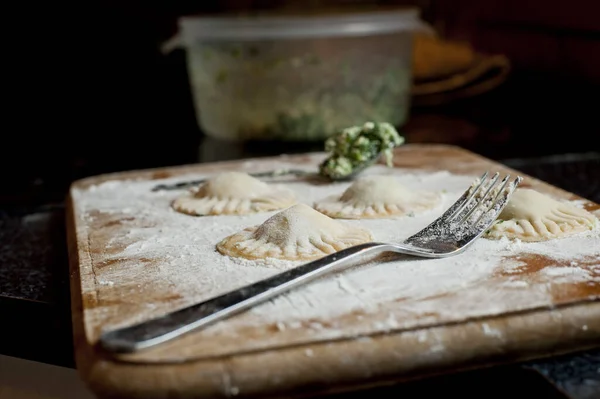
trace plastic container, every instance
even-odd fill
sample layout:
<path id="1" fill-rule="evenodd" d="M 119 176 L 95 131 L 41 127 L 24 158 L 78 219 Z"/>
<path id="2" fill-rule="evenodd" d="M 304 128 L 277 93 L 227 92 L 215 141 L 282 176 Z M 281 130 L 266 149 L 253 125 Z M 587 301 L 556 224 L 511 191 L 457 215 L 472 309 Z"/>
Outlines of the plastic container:
<path id="1" fill-rule="evenodd" d="M 322 140 L 344 127 L 371 121 L 389 122 L 400 128 L 408 118 L 410 100 L 412 49 L 412 32 L 428 28 L 419 18 L 419 9 L 406 8 L 384 12 L 341 13 L 315 16 L 195 17 L 184 17 L 179 20 L 179 39 L 186 51 L 187 65 L 197 118 L 201 129 L 208 135 L 216 138 L 239 141 L 256 140 L 298 140 L 309 141 Z"/>

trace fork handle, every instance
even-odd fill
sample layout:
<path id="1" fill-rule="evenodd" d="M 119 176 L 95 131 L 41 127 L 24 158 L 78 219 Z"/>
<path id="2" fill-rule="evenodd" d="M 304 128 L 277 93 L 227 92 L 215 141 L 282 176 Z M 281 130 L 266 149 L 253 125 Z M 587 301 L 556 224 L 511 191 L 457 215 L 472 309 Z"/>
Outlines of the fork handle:
<path id="1" fill-rule="evenodd" d="M 350 265 L 355 260 L 360 260 L 366 255 L 372 255 L 394 249 L 390 245 L 378 243 L 367 243 L 351 247 L 273 276 L 222 295 L 135 325 L 106 332 L 101 335 L 99 342 L 102 347 L 111 352 L 132 352 L 165 342 L 192 330 L 202 327 L 235 314 L 300 285 L 320 277 L 328 273 Z"/>

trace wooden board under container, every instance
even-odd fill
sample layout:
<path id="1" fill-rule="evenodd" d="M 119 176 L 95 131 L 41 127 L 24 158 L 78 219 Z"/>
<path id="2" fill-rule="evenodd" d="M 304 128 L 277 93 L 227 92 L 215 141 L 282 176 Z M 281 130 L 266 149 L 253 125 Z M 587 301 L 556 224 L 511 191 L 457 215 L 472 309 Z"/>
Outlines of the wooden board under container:
<path id="1" fill-rule="evenodd" d="M 558 261 L 542 256 L 521 256 L 525 265 L 506 274 L 501 269 L 475 287 L 426 299 L 433 308 L 451 306 L 470 297 L 474 303 L 494 301 L 501 303 L 511 293 L 502 285 L 516 274 L 528 281 L 529 290 L 521 290 L 523 302 L 512 308 L 509 302 L 501 311 L 472 317 L 468 314 L 450 319 L 441 317 L 434 312 L 407 316 L 410 322 L 395 326 L 381 324 L 388 313 L 403 308 L 402 299 L 385 307 L 385 312 L 351 312 L 330 320 L 303 320 L 293 329 L 282 330 L 277 324 L 262 324 L 251 311 L 222 322 L 231 324 L 237 317 L 254 322 L 233 324 L 231 334 L 210 334 L 208 329 L 197 331 L 162 345 L 134 354 L 111 356 L 97 349 L 95 344 L 102 328 L 119 323 L 135 314 L 150 317 L 195 302 L 198 298 L 182 297 L 175 286 L 165 290 L 164 284 L 152 283 L 152 269 L 163 261 L 156 257 L 138 258 L 134 268 L 130 259 L 107 260 L 116 249 L 107 250 L 107 243 L 115 236 L 140 223 L 135 214 L 103 213 L 96 209 L 82 209 L 73 190 L 85 190 L 104 182 L 116 180 L 151 181 L 183 176 L 211 174 L 244 168 L 246 160 L 117 173 L 87 178 L 73 183 L 68 204 L 68 234 L 76 363 L 82 378 L 99 397 L 124 398 L 202 398 L 290 396 L 303 396 L 348 390 L 474 367 L 524 360 L 600 346 L 600 241 L 597 255 L 578 263 L 578 267 L 586 269 L 589 280 L 562 284 L 532 277 L 543 268 L 569 265 L 569 261 Z M 517 174 L 498 163 L 454 146 L 408 144 L 396 149 L 395 167 L 425 171 L 448 171 L 454 174 L 478 175 L 487 170 Z M 582 201 L 584 207 L 598 215 L 599 205 L 526 175 L 523 185 L 559 198 Z M 101 283 L 108 263 L 126 273 L 145 273 L 144 291 L 137 291 L 112 279 L 109 285 Z M 304 166 L 314 165 L 321 153 L 251 160 L 255 169 L 266 170 L 281 160 Z M 540 287 L 550 294 L 551 302 L 541 305 L 526 295 Z M 317 321 L 326 331 L 329 323 L 340 333 L 333 336 L 315 332 L 309 327 Z"/>

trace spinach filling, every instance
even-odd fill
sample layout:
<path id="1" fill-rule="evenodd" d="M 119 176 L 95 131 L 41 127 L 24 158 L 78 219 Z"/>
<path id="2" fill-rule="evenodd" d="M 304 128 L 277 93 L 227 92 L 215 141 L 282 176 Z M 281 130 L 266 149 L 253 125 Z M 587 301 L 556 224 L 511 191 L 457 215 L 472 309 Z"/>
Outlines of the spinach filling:
<path id="1" fill-rule="evenodd" d="M 330 156 L 320 164 L 319 169 L 320 174 L 331 179 L 342 179 L 348 177 L 356 171 L 365 168 L 378 159 L 381 154 L 385 157 L 387 166 L 392 166 L 393 148 L 403 144 L 405 140 L 390 123 L 380 123 L 368 122 L 361 126 L 354 126 L 346 128 L 337 134 L 325 140 L 325 151 L 329 152 Z"/>

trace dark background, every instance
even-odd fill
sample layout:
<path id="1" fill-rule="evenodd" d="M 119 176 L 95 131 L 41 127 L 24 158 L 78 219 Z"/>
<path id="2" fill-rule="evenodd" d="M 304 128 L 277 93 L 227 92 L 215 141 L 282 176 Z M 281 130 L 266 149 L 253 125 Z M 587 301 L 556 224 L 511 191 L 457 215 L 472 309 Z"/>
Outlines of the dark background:
<path id="1" fill-rule="evenodd" d="M 273 144 L 254 145 L 228 144 L 207 139 L 197 127 L 186 74 L 184 51 L 176 50 L 167 56 L 160 53 L 160 44 L 176 33 L 178 16 L 188 14 L 363 3 L 394 4 L 415 4 L 422 7 L 423 15 L 444 37 L 467 40 L 480 52 L 508 55 L 514 69 L 506 83 L 484 95 L 437 107 L 414 107 L 409 123 L 401 129 L 408 142 L 431 142 L 456 144 L 512 166 L 593 200 L 600 201 L 599 110 L 600 58 L 600 0 L 570 0 L 566 2 L 527 0 L 313 1 L 251 1 L 232 0 L 226 1 L 174 1 L 156 4 L 140 1 L 94 1 L 83 4 L 25 4 L 7 6 L 2 18 L 9 30 L 4 40 L 3 123 L 0 134 L 0 304 L 4 322 L 0 326 L 0 353 L 73 367 L 63 200 L 71 180 L 113 171 L 318 149 L 314 143 L 305 145 Z M 597 381 L 600 352 L 587 353 L 535 363 L 523 368 L 502 368 L 498 371 L 435 381 L 440 390 L 474 398 L 482 395 L 474 387 L 490 387 L 509 396 L 559 397 L 558 393 L 537 381 L 529 370 L 537 370 L 565 390 L 587 399 L 598 393 L 598 385 L 589 385 L 589 381 Z M 431 382 L 408 386 L 405 391 L 377 391 L 386 397 L 413 392 L 427 393 Z"/>
<path id="2" fill-rule="evenodd" d="M 487 2 L 477 0 L 313 1 L 285 0 L 255 1 L 230 0 L 226 1 L 176 1 L 155 5 L 140 1 L 119 2 L 115 1 L 91 2 L 69 8 L 62 6 L 25 7 L 13 18 L 5 16 L 14 32 L 6 39 L 10 74 L 5 75 L 5 96 L 10 106 L 6 109 L 2 161 L 5 182 L 3 191 L 24 192 L 44 183 L 46 194 L 61 197 L 67 183 L 73 179 L 107 171 L 198 162 L 203 135 L 197 126 L 189 90 L 183 50 L 176 50 L 168 55 L 160 53 L 160 45 L 177 32 L 177 19 L 180 15 L 280 8 L 307 8 L 335 4 L 343 6 L 364 3 L 419 5 L 424 17 L 445 37 L 470 41 L 479 52 L 508 55 L 513 67 L 510 77 L 502 86 L 485 95 L 438 107 L 414 107 L 410 122 L 402 129 L 409 142 L 440 142 L 457 144 L 495 159 L 593 151 L 599 150 L 597 112 L 600 77 L 600 3 L 596 0 L 571 0 L 567 2 L 549 2 L 542 0 L 506 0 Z M 273 148 L 249 148 L 247 154 L 257 155 L 306 149 L 284 145 Z M 209 143 L 214 157 L 227 157 L 231 151 L 225 143 Z"/>

